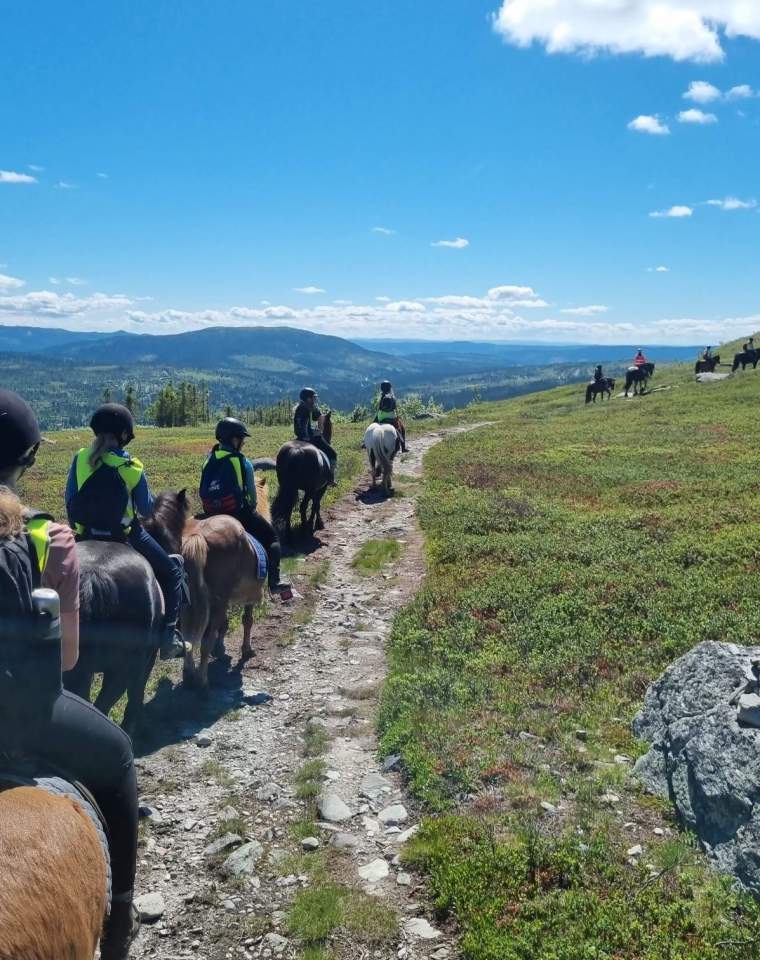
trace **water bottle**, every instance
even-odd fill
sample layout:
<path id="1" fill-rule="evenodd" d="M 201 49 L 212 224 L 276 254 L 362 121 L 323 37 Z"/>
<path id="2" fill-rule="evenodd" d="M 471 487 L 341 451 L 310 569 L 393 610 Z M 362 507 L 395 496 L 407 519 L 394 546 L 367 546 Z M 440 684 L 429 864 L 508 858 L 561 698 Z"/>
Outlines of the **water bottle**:
<path id="1" fill-rule="evenodd" d="M 60 600 L 56 591 L 46 588 L 37 588 L 32 593 L 32 604 L 34 615 L 34 669 L 40 692 L 45 698 L 54 697 L 60 692 L 62 684 L 62 666 Z"/>

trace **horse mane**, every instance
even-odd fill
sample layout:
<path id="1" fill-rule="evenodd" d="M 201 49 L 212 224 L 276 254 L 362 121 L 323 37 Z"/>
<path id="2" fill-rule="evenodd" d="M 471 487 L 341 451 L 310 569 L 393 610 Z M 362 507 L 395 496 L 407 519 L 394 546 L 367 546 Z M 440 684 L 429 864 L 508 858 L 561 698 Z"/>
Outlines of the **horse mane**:
<path id="1" fill-rule="evenodd" d="M 190 511 L 190 505 L 184 489 L 176 493 L 169 491 L 163 491 L 156 496 L 153 516 L 143 521 L 146 530 L 171 552 L 180 552 L 182 538 Z"/>

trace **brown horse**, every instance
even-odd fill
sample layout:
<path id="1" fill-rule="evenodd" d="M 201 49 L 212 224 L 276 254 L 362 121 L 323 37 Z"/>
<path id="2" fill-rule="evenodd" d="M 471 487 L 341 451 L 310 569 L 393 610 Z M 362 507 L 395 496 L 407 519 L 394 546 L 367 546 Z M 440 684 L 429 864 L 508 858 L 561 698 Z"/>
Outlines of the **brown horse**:
<path id="1" fill-rule="evenodd" d="M 192 644 L 192 651 L 185 657 L 184 678 L 186 683 L 206 687 L 208 683 L 208 664 L 213 653 L 223 652 L 228 623 L 227 615 L 230 604 L 244 605 L 242 623 L 244 632 L 241 656 L 243 660 L 253 657 L 251 638 L 253 622 L 253 606 L 262 603 L 266 582 L 259 579 L 258 558 L 242 525 L 235 519 L 224 514 L 201 519 L 192 518 L 185 489 L 177 493 L 162 493 L 157 496 L 154 517 L 145 521 L 145 527 L 166 549 L 181 553 L 184 558 L 190 594 L 190 604 L 182 609 L 181 626 L 184 638 Z M 257 511 L 269 520 L 269 509 L 265 478 L 256 474 L 257 494 Z M 194 660 L 200 649 L 200 660 L 198 668 Z"/>
<path id="2" fill-rule="evenodd" d="M 96 830 L 83 809 L 71 799 L 55 796 L 35 787 L 13 787 L 0 793 L 0 957 L 16 960 L 92 960 L 100 936 L 106 909 L 106 863 Z"/>

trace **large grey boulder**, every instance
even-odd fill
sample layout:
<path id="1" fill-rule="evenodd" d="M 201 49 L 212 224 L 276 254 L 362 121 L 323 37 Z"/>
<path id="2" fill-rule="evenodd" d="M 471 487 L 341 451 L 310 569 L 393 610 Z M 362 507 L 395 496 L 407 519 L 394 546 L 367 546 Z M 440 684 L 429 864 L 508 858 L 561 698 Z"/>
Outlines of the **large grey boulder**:
<path id="1" fill-rule="evenodd" d="M 634 735 L 651 743 L 650 751 L 636 763 L 634 770 L 650 791 L 670 799 L 685 825 L 695 832 L 706 852 L 720 869 L 734 875 L 746 889 L 760 896 L 760 730 L 752 724 L 753 712 L 746 697 L 757 692 L 758 683 L 752 664 L 760 660 L 760 647 L 748 648 L 726 643 L 704 642 L 679 659 L 647 690 L 644 707 L 633 723 Z"/>

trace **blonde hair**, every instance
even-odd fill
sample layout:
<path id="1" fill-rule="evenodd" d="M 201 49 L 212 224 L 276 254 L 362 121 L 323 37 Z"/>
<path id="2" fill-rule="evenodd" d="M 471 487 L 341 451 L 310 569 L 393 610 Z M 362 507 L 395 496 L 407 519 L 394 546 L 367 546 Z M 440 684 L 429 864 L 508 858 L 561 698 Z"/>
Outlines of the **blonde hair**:
<path id="1" fill-rule="evenodd" d="M 90 448 L 90 453 L 88 458 L 90 467 L 94 468 L 102 461 L 103 455 L 106 452 L 112 447 L 118 446 L 118 439 L 113 433 L 104 433 L 100 434 L 96 434 Z"/>
<path id="2" fill-rule="evenodd" d="M 21 534 L 24 528 L 24 507 L 17 495 L 7 486 L 0 486 L 0 539 L 11 539 Z"/>

